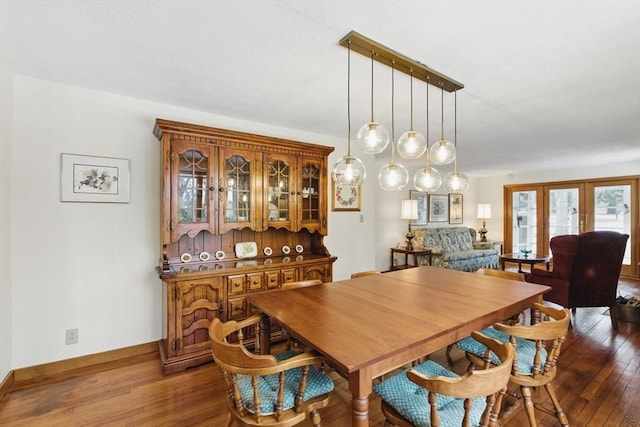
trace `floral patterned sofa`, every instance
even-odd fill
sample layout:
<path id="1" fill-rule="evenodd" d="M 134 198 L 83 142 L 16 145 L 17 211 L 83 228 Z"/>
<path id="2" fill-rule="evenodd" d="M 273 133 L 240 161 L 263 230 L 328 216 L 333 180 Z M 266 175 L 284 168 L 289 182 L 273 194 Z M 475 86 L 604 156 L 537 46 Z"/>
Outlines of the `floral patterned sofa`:
<path id="1" fill-rule="evenodd" d="M 444 227 L 442 228 L 421 228 L 412 230 L 414 234 L 413 243 L 415 248 L 426 248 L 432 250 L 432 265 L 440 267 L 464 271 L 473 272 L 481 268 L 498 268 L 499 258 L 499 251 L 494 248 L 487 248 L 487 244 L 476 241 L 476 232 L 473 228 L 461 227 Z M 428 265 L 428 256 L 422 256 L 418 258 L 418 265 Z"/>

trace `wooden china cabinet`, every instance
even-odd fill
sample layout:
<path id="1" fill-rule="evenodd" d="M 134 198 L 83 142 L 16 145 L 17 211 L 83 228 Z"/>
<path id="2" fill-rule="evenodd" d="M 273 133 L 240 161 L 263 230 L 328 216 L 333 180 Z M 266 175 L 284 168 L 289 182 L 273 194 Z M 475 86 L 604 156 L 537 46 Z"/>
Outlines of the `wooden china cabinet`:
<path id="1" fill-rule="evenodd" d="M 165 315 L 165 333 L 160 346 L 164 374 L 171 374 L 212 360 L 208 332 L 209 323 L 217 317 L 224 321 L 244 319 L 255 311 L 246 303 L 246 296 L 256 292 L 278 291 L 282 284 L 298 280 L 317 279 L 327 282 L 332 280 L 332 266 L 336 258 L 330 255 L 323 242 L 327 229 L 327 160 L 334 148 L 234 131 L 157 119 L 154 131 L 162 146 L 161 193 L 161 262 L 157 269 L 163 284 Z M 276 340 L 281 334 L 275 327 L 271 335 Z"/>

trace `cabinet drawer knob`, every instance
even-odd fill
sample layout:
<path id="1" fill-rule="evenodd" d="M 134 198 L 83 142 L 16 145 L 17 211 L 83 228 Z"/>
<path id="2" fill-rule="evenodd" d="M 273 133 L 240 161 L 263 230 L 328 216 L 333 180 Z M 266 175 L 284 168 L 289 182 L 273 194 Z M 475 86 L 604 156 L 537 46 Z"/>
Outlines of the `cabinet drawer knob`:
<path id="1" fill-rule="evenodd" d="M 272 281 L 272 283 L 276 281 L 276 279 L 272 277 L 270 280 L 271 283 Z"/>
<path id="2" fill-rule="evenodd" d="M 254 280 L 253 283 L 254 285 L 259 283 L 258 280 Z"/>
<path id="3" fill-rule="evenodd" d="M 286 278 L 287 280 L 291 280 L 293 278 L 291 276 L 287 276 Z"/>

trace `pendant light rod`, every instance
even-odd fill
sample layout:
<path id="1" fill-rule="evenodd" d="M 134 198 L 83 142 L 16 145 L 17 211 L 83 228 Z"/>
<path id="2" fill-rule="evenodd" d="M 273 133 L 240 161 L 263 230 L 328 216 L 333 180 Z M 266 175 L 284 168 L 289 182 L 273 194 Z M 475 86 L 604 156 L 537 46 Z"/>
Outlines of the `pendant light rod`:
<path id="1" fill-rule="evenodd" d="M 457 90 L 454 90 L 454 140 L 453 142 L 456 149 L 456 154 L 457 152 Z M 454 171 L 457 172 L 457 154 L 454 160 Z"/>
<path id="2" fill-rule="evenodd" d="M 392 157 L 392 161 L 391 159 L 392 164 L 395 164 L 395 128 L 394 109 L 395 87 L 395 60 L 392 59 L 391 64 L 391 69 L 392 73 L 391 74 L 392 78 L 391 89 L 391 135 Z"/>
<path id="3" fill-rule="evenodd" d="M 371 122 L 374 122 L 374 59 L 375 53 L 372 49 L 371 54 L 371 106 L 370 104 L 371 112 Z"/>
<path id="4" fill-rule="evenodd" d="M 411 69 L 410 72 L 410 131 L 413 131 L 413 82 L 413 78 L 414 74 L 413 73 L 413 69 Z"/>
<path id="5" fill-rule="evenodd" d="M 351 144 L 351 126 L 350 103 L 350 84 L 351 62 L 350 58 L 351 54 L 351 41 L 349 40 L 347 41 L 348 47 L 348 80 L 347 84 L 348 88 L 348 115 L 347 113 L 348 119 L 348 150 L 347 155 L 351 157 L 351 150 L 350 152 Z"/>
<path id="6" fill-rule="evenodd" d="M 395 66 L 398 71 L 410 75 L 412 69 L 415 77 L 430 84 L 437 85 L 442 84 L 443 89 L 449 92 L 464 88 L 463 84 L 449 77 L 434 70 L 419 62 L 409 58 L 389 48 L 354 31 L 351 31 L 340 40 L 339 44 L 345 48 L 350 44 L 350 49 L 365 56 L 371 56 L 371 58 L 387 66 L 391 66 L 392 62 L 395 61 Z M 371 55 L 374 51 L 375 55 Z"/>

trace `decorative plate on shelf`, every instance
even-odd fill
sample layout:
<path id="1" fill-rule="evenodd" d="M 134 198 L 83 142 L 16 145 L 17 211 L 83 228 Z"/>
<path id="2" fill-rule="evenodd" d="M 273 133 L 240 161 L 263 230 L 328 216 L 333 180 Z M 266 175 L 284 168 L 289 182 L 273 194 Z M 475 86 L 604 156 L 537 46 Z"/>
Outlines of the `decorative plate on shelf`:
<path id="1" fill-rule="evenodd" d="M 192 259 L 192 255 L 189 253 L 183 253 L 180 257 L 180 258 L 183 263 L 187 263 L 191 261 Z"/>
<path id="2" fill-rule="evenodd" d="M 199 259 L 202 261 L 208 261 L 210 258 L 210 254 L 208 252 L 204 251 L 199 254 Z"/>
<path id="3" fill-rule="evenodd" d="M 249 258 L 257 256 L 257 242 L 239 242 L 241 243 L 236 243 L 235 248 L 236 257 L 241 258 Z"/>
<path id="4" fill-rule="evenodd" d="M 282 247 L 282 250 L 281 248 L 283 254 L 288 255 L 290 252 L 291 251 L 289 246 L 286 245 Z"/>
<path id="5" fill-rule="evenodd" d="M 263 253 L 267 256 L 271 256 L 273 252 L 271 247 L 266 247 L 263 249 Z"/>
<path id="6" fill-rule="evenodd" d="M 216 259 L 221 260 L 223 260 L 224 259 L 226 255 L 224 251 L 220 250 L 215 253 L 215 255 Z"/>
<path id="7" fill-rule="evenodd" d="M 302 245 L 299 244 L 295 246 L 295 249 L 297 253 L 301 253 L 305 250 L 304 249 Z"/>

